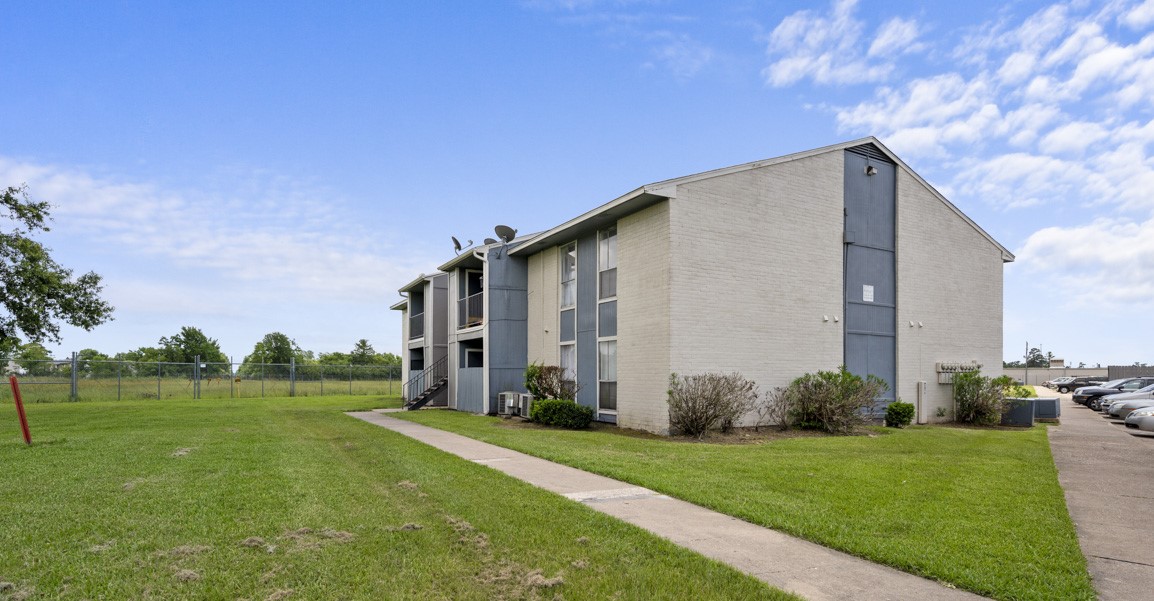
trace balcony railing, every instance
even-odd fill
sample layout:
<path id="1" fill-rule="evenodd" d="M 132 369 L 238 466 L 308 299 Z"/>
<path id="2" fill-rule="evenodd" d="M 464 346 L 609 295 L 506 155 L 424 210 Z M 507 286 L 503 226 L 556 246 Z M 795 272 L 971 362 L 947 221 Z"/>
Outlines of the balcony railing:
<path id="1" fill-rule="evenodd" d="M 458 300 L 458 328 L 462 329 L 482 324 L 484 320 L 484 293 L 480 292 Z"/>
<path id="2" fill-rule="evenodd" d="M 424 334 L 424 312 L 410 316 L 409 338 L 412 339 L 422 338 Z"/>

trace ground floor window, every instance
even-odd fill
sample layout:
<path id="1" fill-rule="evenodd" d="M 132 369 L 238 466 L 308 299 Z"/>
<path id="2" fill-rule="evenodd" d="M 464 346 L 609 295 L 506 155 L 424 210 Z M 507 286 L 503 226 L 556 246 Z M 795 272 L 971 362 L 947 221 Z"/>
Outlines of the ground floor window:
<path id="1" fill-rule="evenodd" d="M 576 345 L 572 343 L 560 345 L 560 366 L 564 371 L 564 381 L 567 390 L 572 391 L 576 383 Z"/>
<path id="2" fill-rule="evenodd" d="M 598 363 L 598 410 L 617 411 L 617 340 L 609 340 L 599 342 Z"/>

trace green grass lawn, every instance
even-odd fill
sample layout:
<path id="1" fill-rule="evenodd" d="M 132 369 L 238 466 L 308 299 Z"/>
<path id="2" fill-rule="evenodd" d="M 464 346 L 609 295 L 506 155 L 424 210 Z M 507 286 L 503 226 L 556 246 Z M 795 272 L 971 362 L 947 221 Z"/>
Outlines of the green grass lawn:
<path id="1" fill-rule="evenodd" d="M 12 403 L 0 405 L 0 578 L 0 599 L 554 599 L 784 599 L 788 596 L 734 570 L 575 503 L 377 427 L 343 415 L 341 411 L 400 404 L 395 397 L 326 397 L 318 398 L 39 404 L 27 406 L 35 445 L 22 444 Z"/>
<path id="2" fill-rule="evenodd" d="M 647 487 L 654 490 L 869 559 L 1000 599 L 1094 599 L 1094 593 L 1057 478 L 1044 427 L 1013 431 L 918 426 L 901 430 L 877 429 L 873 436 L 788 438 L 760 444 L 730 445 L 679 442 L 626 436 L 611 429 L 575 432 L 531 427 L 512 427 L 503 419 L 445 411 L 406 412 L 401 417 Z"/>

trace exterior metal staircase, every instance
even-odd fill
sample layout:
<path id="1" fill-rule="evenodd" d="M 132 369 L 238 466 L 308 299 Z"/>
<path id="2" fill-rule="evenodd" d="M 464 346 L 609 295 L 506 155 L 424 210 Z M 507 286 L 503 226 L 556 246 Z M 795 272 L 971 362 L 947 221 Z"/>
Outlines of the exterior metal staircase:
<path id="1" fill-rule="evenodd" d="M 416 410 L 425 406 L 447 388 L 448 381 L 447 364 L 447 357 L 443 357 L 431 366 L 409 380 L 404 387 L 405 410 Z"/>

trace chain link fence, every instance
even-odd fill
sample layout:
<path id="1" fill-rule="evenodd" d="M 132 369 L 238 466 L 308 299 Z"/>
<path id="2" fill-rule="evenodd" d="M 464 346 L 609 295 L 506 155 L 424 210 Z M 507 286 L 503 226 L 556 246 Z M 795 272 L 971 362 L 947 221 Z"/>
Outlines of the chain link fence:
<path id="1" fill-rule="evenodd" d="M 74 357 L 67 360 L 23 361 L 0 360 L 0 366 L 6 375 L 17 375 L 25 402 L 104 401 L 150 399 L 210 399 L 340 395 L 399 395 L 402 388 L 400 365 L 326 365 L 209 363 L 205 362 L 183 363 L 111 361 L 86 361 Z M 0 386 L 0 398 L 10 399 L 12 393 L 9 385 Z"/>

